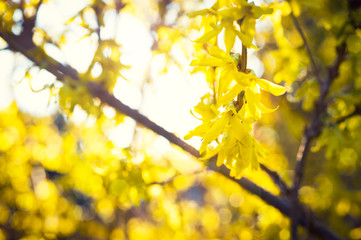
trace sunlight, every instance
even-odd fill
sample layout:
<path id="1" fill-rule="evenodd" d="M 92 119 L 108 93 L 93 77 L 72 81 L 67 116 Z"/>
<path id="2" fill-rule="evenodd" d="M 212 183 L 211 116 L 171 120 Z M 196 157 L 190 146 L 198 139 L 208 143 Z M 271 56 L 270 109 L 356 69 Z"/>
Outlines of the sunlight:
<path id="1" fill-rule="evenodd" d="M 121 74 L 127 79 L 119 77 L 113 90 L 115 97 L 134 109 L 138 109 L 158 124 L 182 137 L 191 129 L 199 125 L 200 121 L 196 119 L 190 114 L 190 110 L 197 104 L 200 98 L 207 90 L 207 85 L 203 75 L 199 74 L 188 75 L 173 64 L 167 69 L 167 73 L 161 73 L 160 69 L 164 62 L 160 61 L 162 56 L 152 57 L 151 47 L 154 42 L 149 32 L 149 23 L 145 23 L 127 12 L 123 12 L 118 16 L 115 11 L 108 11 L 104 17 L 105 26 L 101 32 L 101 36 L 106 39 L 115 37 L 117 42 L 121 44 L 121 54 L 120 61 L 124 64 L 131 66 L 130 69 L 124 69 Z M 85 30 L 75 24 L 63 25 L 66 21 L 87 4 L 86 0 L 76 1 L 76 7 L 73 1 L 68 0 L 64 1 L 57 0 L 43 5 L 39 11 L 38 26 L 52 37 L 59 38 L 61 34 L 66 28 L 70 29 L 65 33 L 66 41 L 60 49 L 48 43 L 44 46 L 46 53 L 61 63 L 67 63 L 81 73 L 86 71 L 92 59 L 97 46 L 97 38 L 94 34 L 87 37 L 82 37 Z M 46 89 L 38 93 L 32 92 L 27 81 L 23 81 L 5 94 L 1 94 L 3 105 L 9 104 L 12 92 L 19 106 L 29 113 L 39 116 L 49 115 L 55 113 L 57 106 L 54 99 L 50 99 L 49 90 Z M 126 124 L 127 127 L 117 128 L 110 137 L 117 145 L 123 146 L 130 142 L 133 133 L 126 128 L 133 124 Z M 51 74 L 36 74 L 36 83 L 37 89 L 49 83 L 49 79 L 55 79 Z M 253 65 L 258 76 L 263 74 L 263 66 L 256 56 L 250 54 L 249 65 Z M 87 117 L 85 112 L 76 107 L 71 120 L 78 124 L 85 121 Z M 187 60 L 176 48 L 172 48 L 173 53 L 182 64 L 188 66 Z M 98 76 L 102 70 L 101 66 L 95 65 L 92 71 L 92 76 Z M 88 22 L 92 25 L 92 12 L 85 11 L 84 15 Z M 192 145 L 200 146 L 201 142 L 196 137 L 187 141 Z M 240 42 L 237 38 L 235 49 L 240 49 Z M 1 84 L 5 86 L 6 82 L 2 80 Z M 62 10 L 71 9 L 71 11 L 60 11 Z M 0 61 L 5 59 L 0 56 Z M 189 66 L 185 71 L 190 71 Z M 122 136 L 122 139 L 114 136 Z"/>
<path id="2" fill-rule="evenodd" d="M 13 94 L 11 86 L 10 81 L 6 81 L 10 78 L 11 70 L 13 67 L 13 63 L 14 59 L 13 58 L 13 54 L 9 51 L 1 51 L 0 54 L 0 64 L 2 67 L 2 71 L 0 71 L 0 110 L 5 108 L 10 105 L 13 100 Z M 3 47 L 5 46 L 0 46 Z"/>
<path id="3" fill-rule="evenodd" d="M 173 239 L 297 239 L 301 238 L 340 239 L 360 239 L 361 199 L 356 194 L 361 188 L 359 177 L 361 173 L 359 140 L 361 132 L 361 72 L 359 67 L 361 60 L 360 4 L 355 1 L 340 0 L 336 7 L 328 0 L 302 1 L 232 0 L 0 0 L 0 217 L 0 239 Z"/>

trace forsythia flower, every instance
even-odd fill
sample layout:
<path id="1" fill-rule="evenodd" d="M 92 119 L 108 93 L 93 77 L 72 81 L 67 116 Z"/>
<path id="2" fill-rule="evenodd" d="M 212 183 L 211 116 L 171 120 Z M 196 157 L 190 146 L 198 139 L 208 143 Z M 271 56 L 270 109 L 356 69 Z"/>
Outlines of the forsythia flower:
<path id="1" fill-rule="evenodd" d="M 187 134 L 184 139 L 188 139 L 194 136 L 202 137 L 203 141 L 199 151 L 203 159 L 209 159 L 218 153 L 217 165 L 225 164 L 231 171 L 231 175 L 238 178 L 242 176 L 245 169 L 249 166 L 256 168 L 258 167 L 258 157 L 264 155 L 263 150 L 252 134 L 252 129 L 254 121 L 259 120 L 262 113 L 267 113 L 272 112 L 277 109 L 270 109 L 264 106 L 261 102 L 261 89 L 277 96 L 281 95 L 285 92 L 285 88 L 251 74 L 249 69 L 247 74 L 239 71 L 239 55 L 229 55 L 217 47 L 214 46 L 208 49 L 209 57 L 193 60 L 191 66 L 210 66 L 216 68 L 216 96 L 207 93 L 202 99 L 202 102 L 195 107 L 194 112 L 200 115 L 200 119 L 203 123 Z M 233 100 L 238 95 L 242 96 L 243 104 L 236 107 Z"/>
<path id="2" fill-rule="evenodd" d="M 217 166 L 224 164 L 231 169 L 231 175 L 238 178 L 242 177 L 245 169 L 249 166 L 253 168 L 258 168 L 258 156 L 264 156 L 264 152 L 252 134 L 253 121 L 242 121 L 242 111 L 237 112 L 235 106 L 231 103 L 226 110 L 220 113 L 210 101 L 211 96 L 208 94 L 202 98 L 202 102 L 195 107 L 195 112 L 201 115 L 202 124 L 191 131 L 185 137 L 186 140 L 194 136 L 199 136 L 203 138 L 203 141 L 199 151 L 203 159 L 209 159 L 218 153 L 217 162 Z"/>
<path id="3" fill-rule="evenodd" d="M 208 56 L 199 58 L 192 61 L 191 66 L 207 66 L 208 81 L 213 89 L 213 95 L 207 93 L 195 108 L 194 113 L 198 115 L 202 124 L 189 132 L 184 139 L 188 139 L 194 136 L 202 137 L 203 141 L 199 151 L 203 159 L 207 159 L 217 155 L 217 166 L 224 164 L 231 170 L 231 175 L 240 178 L 248 167 L 259 168 L 258 158 L 265 155 L 264 151 L 253 135 L 253 123 L 261 118 L 261 113 L 270 113 L 277 109 L 270 109 L 261 104 L 261 89 L 274 95 L 279 96 L 285 92 L 285 88 L 263 79 L 256 77 L 246 66 L 247 51 L 243 48 L 255 47 L 252 43 L 255 33 L 255 22 L 261 15 L 271 13 L 273 9 L 257 6 L 244 0 L 218 0 L 211 8 L 190 13 L 189 17 L 202 16 L 202 26 L 205 32 L 197 41 L 202 43 L 207 42 L 214 38 L 224 29 L 224 40 L 226 48 L 226 52 L 215 46 L 207 48 Z M 240 54 L 228 54 L 232 49 L 237 35 L 242 42 L 242 51 L 245 55 L 241 58 Z"/>
<path id="4" fill-rule="evenodd" d="M 219 106 L 225 105 L 232 101 L 241 91 L 245 91 L 245 105 L 250 115 L 256 120 L 260 119 L 262 113 L 269 113 L 277 109 L 269 109 L 262 104 L 261 101 L 260 88 L 276 96 L 282 95 L 285 92 L 285 88 L 271 82 L 257 77 L 250 73 L 239 72 L 238 67 L 238 63 L 239 55 L 231 56 L 217 47 L 213 46 L 208 49 L 208 53 L 212 56 L 204 59 L 196 59 L 192 61 L 191 66 L 210 66 L 217 67 L 216 72 L 216 84 L 217 90 L 216 101 L 216 105 Z"/>
<path id="5" fill-rule="evenodd" d="M 206 42 L 215 37 L 224 29 L 224 40 L 227 52 L 230 52 L 234 44 L 236 36 L 240 39 L 245 46 L 256 48 L 252 43 L 253 38 L 255 34 L 255 26 L 256 20 L 264 14 L 268 14 L 272 13 L 272 9 L 264 7 L 255 6 L 253 3 L 249 3 L 245 0 L 239 0 L 235 1 L 227 0 L 219 0 L 209 9 L 205 9 L 193 12 L 188 15 L 190 17 L 194 17 L 200 15 L 204 17 L 208 17 L 212 16 L 216 18 L 217 25 L 212 26 L 212 30 L 205 32 L 200 38 L 195 41 L 200 42 Z M 234 22 L 238 22 L 239 28 L 235 26 Z M 208 26 L 203 26 L 207 29 L 208 29 Z"/>

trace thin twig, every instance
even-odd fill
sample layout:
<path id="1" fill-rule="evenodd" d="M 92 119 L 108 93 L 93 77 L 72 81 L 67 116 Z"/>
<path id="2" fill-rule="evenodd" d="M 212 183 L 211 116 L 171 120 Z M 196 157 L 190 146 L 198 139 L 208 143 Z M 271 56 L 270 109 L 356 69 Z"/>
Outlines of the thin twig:
<path id="1" fill-rule="evenodd" d="M 342 117 L 337 120 L 333 123 L 331 124 L 333 125 L 335 124 L 336 125 L 340 124 L 345 121 L 354 116 L 359 115 L 361 114 L 361 106 L 355 106 L 355 110 L 349 114 Z"/>
<path id="2" fill-rule="evenodd" d="M 305 164 L 305 159 L 309 149 L 312 138 L 305 136 L 301 139 L 301 143 L 298 150 L 296 158 L 296 164 L 294 180 L 293 186 L 291 190 L 291 202 L 292 206 L 291 213 L 291 236 L 292 240 L 297 240 L 298 238 L 297 227 L 301 218 L 299 209 L 300 205 L 298 199 L 298 192 L 302 177 Z"/>
<path id="3" fill-rule="evenodd" d="M 244 72 L 245 74 L 247 67 L 247 47 L 244 45 L 242 45 L 242 53 L 241 60 L 242 58 L 241 67 L 241 72 Z"/>
<path id="4" fill-rule="evenodd" d="M 285 183 L 277 172 L 271 170 L 266 166 L 264 164 L 260 164 L 260 168 L 268 174 L 284 195 L 288 195 L 290 192 L 290 190 L 286 183 Z"/>
<path id="5" fill-rule="evenodd" d="M 194 171 L 190 173 L 181 174 L 181 173 L 176 174 L 168 179 L 164 181 L 157 181 L 146 184 L 148 185 L 166 185 L 174 182 L 174 180 L 178 177 L 185 176 L 189 177 L 187 176 L 193 176 L 199 174 L 204 173 L 204 169 L 201 169 Z"/>
<path id="6" fill-rule="evenodd" d="M 246 46 L 242 44 L 242 53 L 239 65 L 240 65 L 239 71 L 245 73 L 247 68 L 247 48 Z M 237 109 L 242 107 L 243 102 L 243 96 L 244 92 L 242 92 L 237 95 Z"/>
<path id="7" fill-rule="evenodd" d="M 291 14 L 290 14 L 295 26 L 301 37 L 303 41 L 304 45 L 305 48 L 311 61 L 312 69 L 313 69 L 313 73 L 316 77 L 319 84 L 323 83 L 322 82 L 321 76 L 320 76 L 318 68 L 315 61 L 311 50 L 305 35 L 297 19 L 291 10 Z"/>

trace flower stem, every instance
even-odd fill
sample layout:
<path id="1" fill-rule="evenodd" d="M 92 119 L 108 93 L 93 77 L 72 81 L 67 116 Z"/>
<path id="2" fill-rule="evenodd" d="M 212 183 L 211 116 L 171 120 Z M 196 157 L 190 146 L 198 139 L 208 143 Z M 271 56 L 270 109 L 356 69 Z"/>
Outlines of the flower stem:
<path id="1" fill-rule="evenodd" d="M 240 66 L 240 71 L 244 73 L 246 72 L 247 66 L 247 48 L 246 46 L 242 44 L 242 52 Z M 243 98 L 244 92 L 240 92 L 242 93 L 238 94 L 237 99 L 238 106 L 242 106 L 243 102 Z"/>

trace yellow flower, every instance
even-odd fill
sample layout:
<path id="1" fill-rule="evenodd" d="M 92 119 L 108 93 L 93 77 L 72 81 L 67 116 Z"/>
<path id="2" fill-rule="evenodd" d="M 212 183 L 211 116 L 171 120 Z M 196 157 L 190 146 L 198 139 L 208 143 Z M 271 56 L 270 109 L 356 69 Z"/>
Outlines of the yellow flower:
<path id="1" fill-rule="evenodd" d="M 255 25 L 256 19 L 260 18 L 264 14 L 268 14 L 272 13 L 272 9 L 264 7 L 258 7 L 253 4 L 243 0 L 241 1 L 218 0 L 210 9 L 205 9 L 191 13 L 187 16 L 192 17 L 200 15 L 206 17 L 214 16 L 217 20 L 217 25 L 212 26 L 212 30 L 205 32 L 200 38 L 195 41 L 200 42 L 206 42 L 215 37 L 224 29 L 224 42 L 226 46 L 226 51 L 229 52 L 232 50 L 236 36 L 242 41 L 242 44 L 249 48 L 257 48 L 251 43 L 255 34 Z M 239 27 L 234 26 L 236 21 Z M 208 25 L 203 27 L 209 29 Z"/>
<path id="2" fill-rule="evenodd" d="M 213 45 L 207 49 L 208 55 L 192 61 L 191 66 L 207 67 L 212 73 L 212 81 L 210 85 L 213 90 L 213 95 L 208 93 L 203 97 L 201 102 L 194 108 L 193 115 L 202 121 L 202 124 L 191 131 L 186 135 L 185 140 L 198 135 L 203 141 L 199 150 L 202 159 L 208 159 L 216 155 L 218 167 L 223 164 L 231 170 L 231 175 L 237 178 L 242 177 L 247 168 L 257 169 L 259 165 L 258 158 L 264 156 L 264 151 L 252 134 L 253 123 L 261 117 L 261 113 L 268 113 L 277 110 L 265 107 L 261 102 L 261 89 L 274 95 L 279 96 L 285 92 L 285 88 L 263 79 L 257 77 L 248 69 L 244 72 L 240 72 L 242 62 L 239 54 L 226 53 L 232 49 L 236 35 L 242 40 L 243 45 L 251 46 L 254 33 L 255 20 L 267 11 L 249 4 L 244 0 L 233 2 L 229 0 L 218 0 L 212 8 L 203 10 L 193 13 L 194 16 L 199 15 L 207 16 L 212 15 L 212 21 L 216 19 L 217 25 L 213 29 L 205 33 L 198 41 L 207 41 L 216 36 L 224 29 L 225 35 L 226 52 Z M 239 31 L 234 25 L 235 20 L 240 26 Z M 234 101 L 237 96 L 238 102 Z"/>
<path id="3" fill-rule="evenodd" d="M 215 46 L 214 46 L 207 48 L 208 53 L 212 56 L 204 59 L 195 59 L 191 62 L 190 66 L 205 66 L 222 67 L 227 65 L 231 65 L 235 67 L 236 67 L 238 63 L 236 57 L 234 58 L 232 57 L 224 51 Z"/>
<path id="4" fill-rule="evenodd" d="M 248 113 L 256 120 L 260 119 L 262 113 L 269 113 L 274 111 L 278 108 L 270 109 L 264 106 L 261 102 L 261 94 L 260 89 L 261 89 L 274 95 L 277 96 L 284 94 L 286 90 L 285 87 L 278 85 L 264 79 L 258 78 L 254 75 L 250 73 L 247 74 L 239 71 L 235 78 L 239 86 L 244 86 L 244 92 L 245 90 L 243 106 L 241 110 L 244 118 L 249 117 Z M 236 96 L 234 93 L 235 90 L 231 89 L 220 101 L 222 103 Z"/>
<path id="5" fill-rule="evenodd" d="M 264 79 L 258 78 L 251 73 L 245 73 L 238 71 L 238 63 L 239 55 L 230 55 L 217 47 L 213 46 L 208 49 L 209 57 L 201 59 L 196 59 L 191 62 L 191 66 L 209 66 L 216 67 L 216 103 L 217 107 L 229 104 L 241 91 L 245 90 L 245 110 L 249 112 L 252 117 L 256 120 L 260 119 L 262 113 L 269 113 L 274 111 L 278 108 L 270 109 L 264 106 L 260 101 L 261 97 L 260 88 L 276 96 L 282 95 L 286 91 L 285 87 L 273 83 Z"/>
<path id="6" fill-rule="evenodd" d="M 239 54 L 235 54 L 232 56 L 215 46 L 211 46 L 213 47 L 208 48 L 209 57 L 200 59 L 196 59 L 191 62 L 191 66 L 207 66 L 216 67 L 216 74 L 215 78 L 216 82 L 216 99 L 217 107 L 228 103 L 243 90 L 245 86 L 242 86 L 242 84 L 238 84 L 235 82 L 231 82 L 237 78 L 238 70 L 238 64 Z M 227 91 L 230 90 L 230 92 Z"/>
<path id="7" fill-rule="evenodd" d="M 218 154 L 217 159 L 217 165 L 219 166 L 223 164 L 231 170 L 231 175 L 237 178 L 239 178 L 243 176 L 245 170 L 250 167 L 253 169 L 257 169 L 259 165 L 258 158 L 264 156 L 264 152 L 263 150 L 252 134 L 252 129 L 254 121 L 254 117 L 250 116 L 249 109 L 247 114 L 245 106 L 238 112 L 233 104 L 231 103 L 222 111 L 217 110 L 210 94 L 206 94 L 202 99 L 202 102 L 195 107 L 194 112 L 200 115 L 199 119 L 203 122 L 202 124 L 191 131 L 185 136 L 185 140 L 195 136 L 202 137 L 203 141 L 199 151 L 201 155 L 201 159 L 208 159 Z M 258 86 L 253 80 L 252 85 Z"/>

